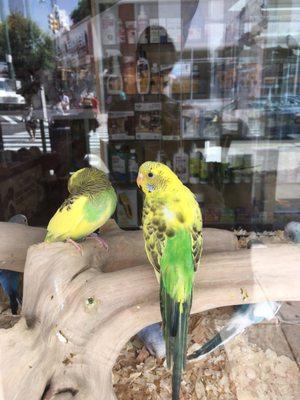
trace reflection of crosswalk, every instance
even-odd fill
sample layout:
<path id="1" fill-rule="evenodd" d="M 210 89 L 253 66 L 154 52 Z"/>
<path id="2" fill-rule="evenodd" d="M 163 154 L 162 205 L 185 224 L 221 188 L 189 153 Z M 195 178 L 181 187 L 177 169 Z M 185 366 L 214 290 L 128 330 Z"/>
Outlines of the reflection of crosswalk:
<path id="1" fill-rule="evenodd" d="M 11 134 L 7 134 L 3 133 L 2 138 L 3 136 L 4 150 L 11 150 L 16 151 L 23 147 L 27 148 L 34 147 L 38 147 L 41 151 L 43 150 L 42 141 L 40 130 L 36 130 L 36 138 L 34 142 L 30 141 L 29 134 L 25 131 L 20 132 Z M 94 132 L 90 132 L 89 137 L 90 149 L 92 153 L 99 153 L 100 145 L 100 139 L 106 139 L 107 135 L 106 133 L 101 131 Z M 47 152 L 51 152 L 50 137 L 49 139 L 48 129 L 45 129 L 45 133 L 46 149 Z"/>
<path id="2" fill-rule="evenodd" d="M 16 125 L 22 123 L 20 122 L 25 122 L 22 116 L 23 115 L 0 115 L 0 120 L 1 124 L 6 125 Z M 48 126 L 48 122 L 44 121 L 44 126 Z"/>
<path id="3" fill-rule="evenodd" d="M 18 150 L 23 147 L 27 148 L 32 147 L 39 147 L 42 152 L 43 150 L 42 142 L 41 133 L 39 129 L 36 132 L 36 138 L 34 142 L 30 141 L 30 139 L 29 135 L 26 131 L 24 132 L 20 132 L 12 134 L 5 134 L 5 133 L 2 135 L 3 139 L 4 150 Z M 47 151 L 51 151 L 49 135 L 45 133 L 46 139 L 46 147 Z"/>
<path id="4" fill-rule="evenodd" d="M 6 124 L 14 125 L 18 124 L 25 121 L 23 121 L 23 116 L 21 115 L 0 115 L 0 120 L 1 124 Z M 48 124 L 45 120 L 44 125 L 44 126 L 48 126 Z"/>
<path id="5" fill-rule="evenodd" d="M 40 131 L 41 130 L 37 130 L 36 133 L 36 138 L 34 142 L 30 141 L 30 139 L 29 134 L 25 131 L 20 132 L 12 134 L 5 134 L 5 132 L 2 136 L 3 138 L 4 150 L 11 150 L 16 151 L 23 147 L 27 148 L 34 147 L 39 147 L 42 152 L 42 148 L 43 149 L 41 136 Z M 47 132 L 45 132 L 46 149 L 48 153 L 49 152 L 51 151 L 50 141 L 49 136 Z"/>
<path id="6" fill-rule="evenodd" d="M 22 122 L 22 116 L 12 115 L 1 115 L 0 118 L 0 122 L 4 124 L 12 124 L 14 125 L 19 123 Z"/>
<path id="7" fill-rule="evenodd" d="M 97 131 L 95 132 L 91 131 L 89 134 L 89 141 L 90 149 L 92 153 L 96 153 L 99 152 L 100 146 L 100 140 L 104 140 L 107 138 L 107 134 L 106 133 L 101 131 Z"/>

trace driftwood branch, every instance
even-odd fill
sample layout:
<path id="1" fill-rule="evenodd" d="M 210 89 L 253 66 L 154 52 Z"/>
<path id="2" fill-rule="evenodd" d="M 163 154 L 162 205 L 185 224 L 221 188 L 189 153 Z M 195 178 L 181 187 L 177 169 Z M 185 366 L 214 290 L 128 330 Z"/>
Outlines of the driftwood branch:
<path id="1" fill-rule="evenodd" d="M 103 264 L 103 270 L 108 271 L 117 270 L 143 264 L 148 263 L 144 249 L 144 243 L 141 231 L 125 231 L 120 229 L 112 219 L 101 229 L 101 233 L 109 245 L 110 249 L 109 260 Z M 0 268 L 13 270 L 23 272 L 28 248 L 32 245 L 42 242 L 46 234 L 46 230 L 42 228 L 28 227 L 22 225 L 0 222 Z M 225 251 L 232 251 L 237 249 L 237 239 L 230 231 L 209 228 L 204 230 L 205 252 L 207 253 Z"/>
<path id="2" fill-rule="evenodd" d="M 137 243 L 137 237 L 127 245 L 127 237 L 135 232 L 119 232 L 112 226 L 102 233 L 111 246 L 108 254 L 93 241 L 83 243 L 83 257 L 68 243 L 40 244 L 31 246 L 28 251 L 24 276 L 24 296 L 21 320 L 10 330 L 0 330 L 0 338 L 2 353 L 1 374 L 2 398 L 6 400 L 43 400 L 56 399 L 109 400 L 115 399 L 111 377 L 111 370 L 123 345 L 140 329 L 160 319 L 158 299 L 158 285 L 151 267 L 147 264 L 112 272 L 101 272 L 117 264 L 109 264 L 111 259 L 120 264 L 130 257 Z M 299 267 L 300 247 L 292 245 L 276 245 L 267 248 L 210 253 L 203 256 L 202 266 L 196 276 L 194 296 L 193 313 L 220 306 L 265 300 L 300 300 L 299 281 Z M 120 244 L 123 239 L 126 244 L 125 248 Z M 118 248 L 119 255 L 113 253 Z"/>

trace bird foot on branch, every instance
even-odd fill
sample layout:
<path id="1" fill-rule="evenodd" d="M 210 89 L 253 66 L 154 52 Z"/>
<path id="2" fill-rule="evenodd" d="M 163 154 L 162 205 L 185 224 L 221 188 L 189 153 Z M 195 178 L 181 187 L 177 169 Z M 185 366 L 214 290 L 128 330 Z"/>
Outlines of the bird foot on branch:
<path id="1" fill-rule="evenodd" d="M 97 241 L 101 246 L 102 247 L 104 247 L 107 252 L 109 248 L 109 247 L 106 241 L 100 237 L 100 236 L 95 233 L 90 234 L 92 235 L 87 236 L 86 240 L 87 239 L 93 239 Z"/>
<path id="2" fill-rule="evenodd" d="M 81 246 L 73 240 L 70 238 L 68 238 L 67 241 L 68 243 L 72 244 L 81 255 L 83 255 L 83 250 Z"/>

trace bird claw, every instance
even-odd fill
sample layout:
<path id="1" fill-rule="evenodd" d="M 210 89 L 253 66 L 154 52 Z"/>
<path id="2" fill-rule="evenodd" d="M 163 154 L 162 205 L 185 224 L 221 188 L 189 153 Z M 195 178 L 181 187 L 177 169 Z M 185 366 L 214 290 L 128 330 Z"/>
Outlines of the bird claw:
<path id="1" fill-rule="evenodd" d="M 73 240 L 70 238 L 68 238 L 67 241 L 68 243 L 72 244 L 81 255 L 81 256 L 83 255 L 83 251 L 82 246 L 81 246 Z"/>
<path id="2" fill-rule="evenodd" d="M 108 251 L 109 247 L 105 240 L 100 237 L 95 233 L 92 234 L 88 236 L 87 235 L 87 239 L 95 239 L 101 246 L 105 248 L 106 251 Z"/>

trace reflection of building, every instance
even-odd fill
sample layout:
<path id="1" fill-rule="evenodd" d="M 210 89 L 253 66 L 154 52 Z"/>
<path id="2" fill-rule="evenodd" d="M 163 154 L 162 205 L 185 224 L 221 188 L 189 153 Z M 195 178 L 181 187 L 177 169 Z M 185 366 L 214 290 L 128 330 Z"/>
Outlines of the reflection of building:
<path id="1" fill-rule="evenodd" d="M 126 178 L 129 189 L 131 185 L 129 169 L 126 165 L 127 153 L 136 154 L 139 162 L 157 159 L 173 166 L 175 171 L 179 171 L 181 164 L 194 172 L 187 184 L 199 198 L 204 197 L 206 205 L 203 212 L 205 224 L 230 223 L 248 223 L 255 219 L 260 223 L 271 223 L 273 216 L 274 174 L 275 166 L 260 170 L 257 166 L 272 151 L 249 151 L 249 139 L 276 139 L 299 134 L 300 128 L 293 117 L 298 113 L 300 101 L 294 98 L 298 92 L 299 58 L 297 41 L 285 36 L 291 32 L 297 36 L 299 25 L 298 17 L 290 18 L 290 12 L 279 17 L 275 6 L 267 11 L 260 0 L 211 0 L 207 2 L 194 0 L 163 0 L 158 3 L 154 1 L 122 0 L 115 2 L 97 0 L 93 15 L 99 44 L 95 49 L 95 58 L 98 63 L 102 106 L 108 113 L 108 135 L 107 155 L 111 168 L 111 177 L 117 188 L 124 190 Z M 280 21 L 285 18 L 284 26 Z"/>
<path id="2" fill-rule="evenodd" d="M 70 31 L 62 33 L 57 39 L 56 43 L 57 49 L 57 67 L 61 74 L 61 78 L 64 88 L 72 93 L 77 97 L 84 92 L 94 91 L 94 69 L 93 54 L 92 39 L 91 18 L 88 17 L 78 23 L 71 26 Z"/>
<path id="3" fill-rule="evenodd" d="M 11 14 L 15 14 L 18 13 L 24 16 L 25 14 L 25 10 L 24 1 L 22 0 L 9 0 L 9 10 Z"/>

